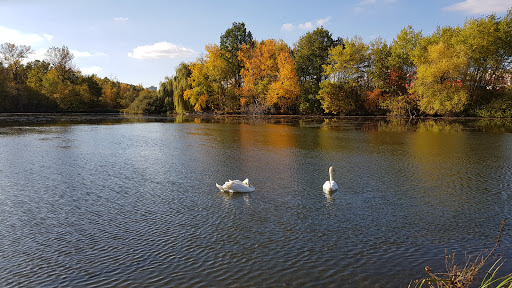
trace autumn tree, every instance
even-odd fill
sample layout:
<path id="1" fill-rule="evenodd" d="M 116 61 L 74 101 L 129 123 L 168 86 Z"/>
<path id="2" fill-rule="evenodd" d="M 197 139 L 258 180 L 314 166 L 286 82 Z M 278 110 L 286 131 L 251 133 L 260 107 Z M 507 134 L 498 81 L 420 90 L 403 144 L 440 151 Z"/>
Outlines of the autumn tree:
<path id="1" fill-rule="evenodd" d="M 338 45 L 343 45 L 343 40 L 339 38 L 335 40 L 330 32 L 324 28 L 320 27 L 311 32 L 309 32 L 302 36 L 295 45 L 294 50 L 296 72 L 299 80 L 300 90 L 299 103 L 301 112 L 306 114 L 313 113 L 322 113 L 321 104 L 317 98 L 320 88 L 320 83 L 326 79 L 323 66 L 327 64 L 330 49 Z"/>
<path id="2" fill-rule="evenodd" d="M 416 32 L 411 25 L 402 29 L 393 41 L 390 47 L 391 52 L 390 59 L 389 58 L 391 71 L 397 74 L 397 81 L 400 86 L 396 88 L 396 94 L 402 95 L 407 93 L 407 88 L 411 85 L 415 78 L 416 72 L 416 66 L 413 60 L 413 56 L 423 36 L 421 31 Z"/>
<path id="3" fill-rule="evenodd" d="M 41 91 L 43 90 L 43 86 L 42 84 L 44 76 L 50 69 L 50 65 L 49 63 L 45 61 L 36 60 L 31 62 L 30 62 L 26 65 L 26 69 L 28 72 L 27 81 L 27 85 L 32 88 L 36 90 Z"/>
<path id="4" fill-rule="evenodd" d="M 73 63 L 74 56 L 71 52 L 67 46 L 63 45 L 62 47 L 50 47 L 47 51 L 45 55 L 46 56 L 46 60 L 57 73 L 58 77 L 62 80 L 72 81 L 76 80 L 76 70 Z"/>
<path id="5" fill-rule="evenodd" d="M 80 77 L 79 85 L 83 86 L 81 92 L 82 90 L 82 96 L 84 96 L 84 101 L 88 109 L 89 108 L 99 108 L 100 101 L 102 94 L 102 88 L 99 82 L 99 78 L 94 75 L 89 75 Z"/>
<path id="6" fill-rule="evenodd" d="M 121 86 L 119 81 L 114 81 L 109 79 L 105 77 L 99 83 L 102 89 L 102 94 L 100 100 L 103 106 L 110 109 L 117 109 L 121 108 L 120 102 L 121 90 Z"/>
<path id="7" fill-rule="evenodd" d="M 369 79 L 370 61 L 369 46 L 363 42 L 362 38 L 356 36 L 351 39 L 344 40 L 345 46 L 338 45 L 329 50 L 329 58 L 326 66 L 324 65 L 326 80 L 321 83 L 318 97 L 322 104 L 323 109 L 326 113 L 341 114 L 353 114 L 362 111 L 363 96 L 365 92 L 369 90 L 370 84 Z"/>
<path id="8" fill-rule="evenodd" d="M 3 61 L 6 65 L 10 73 L 14 80 L 16 84 L 21 84 L 21 79 L 19 71 L 22 66 L 22 61 L 26 59 L 29 55 L 33 53 L 33 51 L 30 46 L 22 45 L 17 45 L 7 42 L 0 45 L 0 52 Z"/>
<path id="9" fill-rule="evenodd" d="M 464 82 L 468 66 L 468 60 L 467 53 L 464 47 L 460 45 L 455 45 L 448 39 L 429 46 L 422 62 L 418 62 L 417 77 L 413 91 L 417 93 L 419 99 L 418 104 L 421 111 L 430 115 L 455 115 L 461 113 L 465 108 L 468 102 L 468 93 L 467 86 Z"/>
<path id="10" fill-rule="evenodd" d="M 369 51 L 370 64 L 370 68 L 368 72 L 368 75 L 372 82 L 369 91 L 367 91 L 364 100 L 366 109 L 369 113 L 376 114 L 382 113 L 383 107 L 384 107 L 383 103 L 388 96 L 395 94 L 398 85 L 394 78 L 389 59 L 391 56 L 391 50 L 386 41 L 379 37 L 373 40 L 369 43 L 370 53 Z"/>
<path id="11" fill-rule="evenodd" d="M 206 109 L 209 103 L 211 103 L 210 99 L 210 95 L 213 95 L 213 83 L 210 78 L 205 68 L 205 58 L 200 58 L 190 64 L 191 74 L 188 81 L 191 87 L 184 92 L 184 99 L 190 102 L 196 112 L 202 111 Z"/>
<path id="12" fill-rule="evenodd" d="M 418 50 L 419 45 L 423 38 L 421 31 L 417 32 L 410 26 L 402 29 L 397 35 L 390 45 L 386 48 L 382 46 L 376 49 L 375 53 L 383 53 L 387 55 L 387 61 L 377 64 L 376 68 L 380 70 L 379 75 L 376 79 L 378 84 L 382 87 L 387 95 L 386 95 L 380 105 L 387 109 L 390 115 L 406 115 L 410 116 L 418 113 L 417 108 L 417 100 L 414 94 L 410 93 L 409 88 L 412 87 L 416 77 L 416 66 L 413 60 L 414 56 L 422 54 Z M 387 69 L 387 79 L 382 78 L 382 72 Z M 384 59 L 380 58 L 381 62 Z"/>
<path id="13" fill-rule="evenodd" d="M 232 65 L 235 65 L 229 60 L 231 57 L 230 53 L 232 53 L 222 49 L 216 44 L 210 44 L 205 47 L 207 54 L 205 55 L 204 70 L 210 82 L 210 94 L 209 96 L 213 109 L 223 111 L 235 111 L 238 106 L 237 94 L 236 93 L 241 83 L 240 69 L 234 74 Z M 241 65 L 240 63 L 236 65 Z"/>
<path id="14" fill-rule="evenodd" d="M 241 105 L 246 106 L 251 105 L 260 106 L 264 109 L 272 108 L 285 112 L 289 112 L 294 102 L 299 90 L 298 85 L 298 81 L 295 70 L 293 58 L 291 56 L 291 50 L 284 41 L 271 39 L 258 42 L 254 48 L 249 46 L 244 46 L 239 54 L 239 58 L 244 67 L 241 71 L 244 85 L 240 88 L 241 100 Z"/>
<path id="15" fill-rule="evenodd" d="M 468 90 L 469 104 L 473 108 L 490 103 L 500 96 L 500 89 L 506 85 L 505 81 L 510 74 L 510 70 L 512 66 L 512 9 L 509 9 L 505 17 L 501 18 L 493 14 L 484 18 L 472 19 L 467 20 L 461 30 L 459 36 L 453 41 L 458 45 L 463 46 L 467 52 L 468 62 L 468 69 L 465 81 Z"/>
<path id="16" fill-rule="evenodd" d="M 278 70 L 277 79 L 272 84 L 269 90 L 269 94 L 267 98 L 267 105 L 275 105 L 284 113 L 292 112 L 296 102 L 296 99 L 300 92 L 300 88 L 298 84 L 298 78 L 296 73 L 294 61 L 290 53 L 283 52 L 278 55 L 277 64 L 278 62 Z"/>

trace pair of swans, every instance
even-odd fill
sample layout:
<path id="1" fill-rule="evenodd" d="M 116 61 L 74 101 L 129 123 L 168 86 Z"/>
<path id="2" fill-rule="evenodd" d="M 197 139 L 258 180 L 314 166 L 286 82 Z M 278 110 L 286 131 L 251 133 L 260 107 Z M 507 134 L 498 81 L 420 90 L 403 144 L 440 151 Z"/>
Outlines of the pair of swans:
<path id="1" fill-rule="evenodd" d="M 223 192 L 241 192 L 243 193 L 248 192 L 252 192 L 256 189 L 250 184 L 248 178 L 243 181 L 237 180 L 230 180 L 226 182 L 222 185 L 216 184 L 217 188 L 219 188 Z M 337 191 L 338 187 L 337 183 L 333 179 L 333 169 L 332 165 L 329 169 L 329 174 L 330 180 L 325 182 L 323 186 L 323 191 L 327 193 L 331 193 Z"/>

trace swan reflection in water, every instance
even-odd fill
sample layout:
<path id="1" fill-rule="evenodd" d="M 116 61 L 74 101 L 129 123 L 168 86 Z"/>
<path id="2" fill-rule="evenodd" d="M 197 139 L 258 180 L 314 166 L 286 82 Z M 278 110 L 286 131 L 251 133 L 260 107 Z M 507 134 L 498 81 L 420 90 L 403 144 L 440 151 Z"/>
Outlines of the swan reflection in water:
<path id="1" fill-rule="evenodd" d="M 228 203 L 232 203 L 233 200 L 236 203 L 240 203 L 239 201 L 243 200 L 243 201 L 247 207 L 251 206 L 250 200 L 251 198 L 250 193 L 240 193 L 222 192 L 222 191 L 218 194 L 223 197 L 225 202 Z"/>

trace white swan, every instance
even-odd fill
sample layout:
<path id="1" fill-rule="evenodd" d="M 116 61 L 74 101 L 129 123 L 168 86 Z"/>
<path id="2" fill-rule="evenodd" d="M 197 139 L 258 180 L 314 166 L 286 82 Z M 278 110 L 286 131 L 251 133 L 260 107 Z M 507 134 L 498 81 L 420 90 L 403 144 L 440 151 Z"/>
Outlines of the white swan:
<path id="1" fill-rule="evenodd" d="M 252 192 L 256 189 L 251 185 L 249 184 L 249 180 L 245 179 L 243 182 L 239 180 L 230 180 L 226 182 L 222 186 L 218 184 L 215 185 L 223 192 Z"/>
<path id="2" fill-rule="evenodd" d="M 326 192 L 333 192 L 338 190 L 338 186 L 335 181 L 333 181 L 333 169 L 332 165 L 329 169 L 329 171 L 330 181 L 326 181 L 323 186 L 323 191 Z"/>

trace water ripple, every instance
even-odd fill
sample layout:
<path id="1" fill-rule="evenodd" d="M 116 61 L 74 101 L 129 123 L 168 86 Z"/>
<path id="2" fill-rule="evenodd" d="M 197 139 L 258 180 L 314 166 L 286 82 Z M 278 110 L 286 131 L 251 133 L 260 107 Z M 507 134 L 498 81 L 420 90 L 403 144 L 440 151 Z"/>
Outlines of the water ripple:
<path id="1" fill-rule="evenodd" d="M 424 276 L 424 265 L 443 269 L 445 248 L 458 253 L 478 253 L 493 246 L 501 218 L 511 218 L 510 192 L 512 139 L 505 133 L 490 144 L 484 139 L 490 135 L 477 133 L 425 137 L 423 132 L 386 134 L 350 129 L 331 129 L 268 125 L 136 123 L 127 125 L 76 125 L 61 129 L 38 128 L 36 133 L 2 133 L 2 148 L 0 191 L 0 286 L 5 287 L 321 287 L 406 287 L 410 280 Z M 214 184 L 228 179 L 249 177 L 256 188 L 255 193 L 240 195 L 219 192 Z M 340 191 L 328 197 L 320 190 L 330 165 L 335 166 Z M 511 258 L 511 233 L 507 229 L 502 244 L 504 258 Z M 511 271 L 512 264 L 506 262 L 503 271 Z"/>

